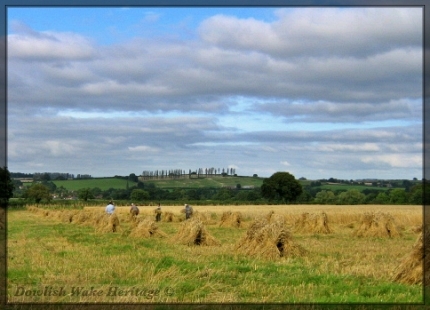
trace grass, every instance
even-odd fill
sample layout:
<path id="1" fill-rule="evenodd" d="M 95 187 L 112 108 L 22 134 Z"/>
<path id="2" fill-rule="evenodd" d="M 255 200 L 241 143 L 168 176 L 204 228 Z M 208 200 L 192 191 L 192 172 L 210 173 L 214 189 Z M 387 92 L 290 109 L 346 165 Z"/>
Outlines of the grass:
<path id="1" fill-rule="evenodd" d="M 210 177 L 204 177 L 198 178 L 194 177 L 190 179 L 186 177 L 182 179 L 169 179 L 149 180 L 145 181 L 153 183 L 158 187 L 163 188 L 218 188 L 226 186 L 229 187 L 236 187 L 237 183 L 243 186 L 250 186 L 259 187 L 262 185 L 264 178 L 244 177 L 236 176 L 238 177 L 228 176 L 224 177 L 220 176 L 212 176 Z"/>
<path id="2" fill-rule="evenodd" d="M 93 226 L 61 222 L 56 218 L 24 210 L 10 211 L 8 215 L 8 302 L 128 302 L 195 303 L 222 302 L 257 303 L 263 302 L 276 303 L 418 303 L 422 301 L 422 286 L 398 284 L 391 281 L 392 272 L 404 255 L 408 254 L 417 237 L 410 228 L 421 223 L 422 212 L 418 206 L 382 206 L 386 211 L 391 213 L 404 228 L 403 237 L 394 239 L 356 238 L 351 236 L 352 229 L 346 225 L 357 220 L 360 214 L 371 209 L 376 210 L 381 206 L 346 207 L 342 206 L 219 206 L 195 207 L 200 212 L 210 214 L 212 219 L 220 220 L 222 212 L 229 210 L 243 212 L 246 226 L 255 218 L 264 216 L 271 210 L 283 214 L 292 222 L 303 212 L 324 208 L 335 231 L 333 235 L 294 234 L 295 241 L 305 247 L 309 252 L 307 256 L 270 261 L 239 255 L 234 252 L 235 243 L 247 232 L 246 228 L 220 228 L 217 224 L 205 225 L 210 233 L 222 243 L 219 247 L 190 247 L 177 244 L 173 238 L 182 223 L 159 222 L 158 227 L 168 234 L 169 238 L 151 239 L 130 238 L 124 233 L 129 228 L 126 219 L 128 207 L 118 208 L 122 229 L 116 233 L 97 234 Z M 18 287 L 23 287 L 29 292 L 50 287 L 59 291 L 62 287 L 67 294 L 58 296 L 52 293 L 39 296 L 19 295 Z M 153 216 L 153 207 L 141 207 L 141 216 Z M 181 206 L 163 207 L 163 210 L 179 214 Z"/>
<path id="3" fill-rule="evenodd" d="M 229 176 L 225 177 L 219 176 L 213 176 L 211 177 L 204 177 L 198 178 L 194 177 L 190 179 L 187 177 L 179 179 L 150 179 L 142 181 L 145 183 L 154 183 L 157 187 L 166 189 L 185 188 L 220 188 L 224 186 L 231 186 L 236 187 L 236 185 L 260 187 L 263 182 L 263 178 L 245 177 L 235 177 Z M 127 180 L 115 178 L 93 178 L 91 179 L 59 180 L 54 180 L 55 185 L 58 187 L 62 186 L 68 190 L 76 191 L 82 188 L 93 188 L 97 187 L 102 190 L 106 190 L 110 188 L 121 189 L 125 189 L 127 185 Z M 129 181 L 128 182 L 129 187 L 135 186 L 138 183 Z"/>
<path id="4" fill-rule="evenodd" d="M 384 192 L 389 190 L 391 188 L 383 187 L 370 186 L 362 185 L 356 185 L 342 184 L 336 185 L 327 184 L 319 186 L 320 189 L 325 190 L 336 191 L 340 190 L 344 191 L 353 190 L 357 190 L 361 192 L 365 190 L 374 190 Z"/>
<path id="5" fill-rule="evenodd" d="M 248 186 L 258 188 L 263 184 L 264 178 L 259 177 L 231 176 L 214 176 L 197 178 L 197 176 L 193 176 L 191 179 L 186 176 L 184 178 L 174 179 L 165 178 L 163 179 L 149 179 L 142 181 L 145 183 L 154 183 L 158 188 L 167 189 L 179 189 L 184 188 L 188 189 L 207 188 L 236 187 L 238 183 L 243 188 Z M 56 186 L 58 187 L 62 186 L 68 190 L 76 191 L 82 188 L 93 188 L 97 187 L 103 190 L 107 190 L 111 188 L 118 189 L 125 189 L 127 186 L 127 180 L 116 178 L 93 178 L 91 179 L 57 180 L 53 180 Z M 334 185 L 324 184 L 318 187 L 322 190 L 327 190 L 336 191 L 341 190 L 345 191 L 354 189 L 359 191 L 370 190 L 386 191 L 390 188 L 359 185 L 342 184 Z M 310 181 L 304 180 L 299 182 L 304 186 L 310 184 Z M 136 185 L 138 183 L 134 182 L 128 181 L 128 186 L 131 187 Z"/>
<path id="6" fill-rule="evenodd" d="M 127 189 L 127 181 L 129 188 L 138 184 L 136 182 L 128 181 L 123 179 L 113 178 L 93 178 L 91 179 L 86 179 L 64 180 L 57 180 L 51 181 L 58 187 L 62 186 L 68 190 L 76 191 L 83 188 L 94 188 L 98 187 L 102 190 L 107 190 L 111 188 L 118 189 Z"/>

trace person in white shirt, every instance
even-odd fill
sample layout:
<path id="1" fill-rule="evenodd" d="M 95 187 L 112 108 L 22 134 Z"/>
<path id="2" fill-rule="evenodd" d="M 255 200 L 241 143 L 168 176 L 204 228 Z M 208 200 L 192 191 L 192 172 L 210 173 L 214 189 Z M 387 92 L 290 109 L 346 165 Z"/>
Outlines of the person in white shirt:
<path id="1" fill-rule="evenodd" d="M 114 213 L 115 209 L 115 207 L 112 201 L 111 200 L 107 206 L 106 205 L 105 212 L 110 215 Z"/>

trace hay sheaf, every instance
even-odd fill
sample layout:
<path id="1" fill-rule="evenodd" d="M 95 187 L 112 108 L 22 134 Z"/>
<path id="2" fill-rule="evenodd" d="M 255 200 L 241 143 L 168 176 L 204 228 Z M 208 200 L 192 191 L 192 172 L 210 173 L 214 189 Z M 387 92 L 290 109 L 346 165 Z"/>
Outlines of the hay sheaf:
<path id="1" fill-rule="evenodd" d="M 25 209 L 27 209 L 27 211 L 35 213 L 36 213 L 40 210 L 36 207 L 32 206 L 29 206 Z"/>
<path id="2" fill-rule="evenodd" d="M 212 246 L 217 246 L 221 243 L 211 235 L 207 230 L 204 225 L 200 220 L 194 218 L 184 221 L 181 226 L 180 229 L 173 239 L 181 244 L 189 245 Z"/>
<path id="3" fill-rule="evenodd" d="M 73 223 L 80 224 L 91 225 L 92 223 L 92 221 L 93 213 L 84 210 L 80 210 L 77 214 L 73 216 Z"/>
<path id="4" fill-rule="evenodd" d="M 194 211 L 191 217 L 192 218 L 201 221 L 203 224 L 208 225 L 213 225 L 217 224 L 217 221 L 211 218 L 211 217 L 207 212 L 203 213 L 198 211 Z"/>
<path id="5" fill-rule="evenodd" d="M 137 224 L 137 226 L 133 229 L 131 231 L 129 235 L 131 237 L 141 237 L 145 238 L 156 237 L 162 238 L 167 237 L 166 233 L 160 230 L 153 220 L 149 219 L 145 219 Z"/>
<path id="6" fill-rule="evenodd" d="M 327 213 L 323 212 L 318 214 L 303 213 L 299 219 L 295 222 L 294 229 L 295 232 L 305 233 L 322 234 L 328 234 L 333 233 L 333 231 L 329 224 Z"/>
<path id="7" fill-rule="evenodd" d="M 68 223 L 72 223 L 75 216 L 77 215 L 78 211 L 63 211 L 61 214 L 60 220 L 63 222 Z"/>
<path id="8" fill-rule="evenodd" d="M 239 212 L 235 212 L 227 211 L 222 214 L 221 221 L 219 225 L 219 227 L 234 227 L 239 228 L 243 226 L 242 223 L 243 217 L 241 213 Z"/>
<path id="9" fill-rule="evenodd" d="M 236 245 L 235 249 L 237 253 L 273 260 L 285 257 L 306 255 L 307 251 L 304 248 L 294 242 L 292 235 L 286 227 L 284 221 L 268 221 L 266 216 L 266 219 L 257 220 L 252 223 L 245 236 L 239 240 L 239 241 Z"/>
<path id="10" fill-rule="evenodd" d="M 180 222 L 180 217 L 171 212 L 163 212 L 162 214 L 161 221 L 168 222 Z"/>
<path id="11" fill-rule="evenodd" d="M 430 286 L 430 275 L 428 274 L 430 270 L 430 250 L 428 246 L 430 234 L 426 231 L 425 242 L 424 240 L 423 233 L 420 234 L 413 247 L 411 252 L 405 257 L 403 259 L 398 267 L 394 271 L 393 281 L 394 281 L 406 284 L 422 284 L 423 280 L 423 264 L 426 271 L 424 281 L 425 286 Z M 426 243 L 426 246 L 423 244 Z"/>
<path id="12" fill-rule="evenodd" d="M 387 213 L 377 212 L 378 213 L 371 212 L 373 213 L 364 213 L 361 218 L 360 223 L 357 228 L 353 233 L 354 236 L 361 237 L 377 237 L 390 238 L 397 237 L 401 236 L 401 232 L 399 228 L 396 224 L 393 216 Z"/>
<path id="13" fill-rule="evenodd" d="M 99 221 L 96 228 L 96 232 L 103 233 L 113 232 L 117 232 L 119 230 L 120 222 L 118 216 L 114 213 L 110 215 L 106 214 L 98 218 Z"/>

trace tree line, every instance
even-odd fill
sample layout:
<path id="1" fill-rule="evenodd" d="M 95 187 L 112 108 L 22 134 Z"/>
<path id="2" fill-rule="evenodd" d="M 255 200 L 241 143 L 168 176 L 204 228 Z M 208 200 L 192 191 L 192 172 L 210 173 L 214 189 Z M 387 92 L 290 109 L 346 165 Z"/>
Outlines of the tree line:
<path id="1" fill-rule="evenodd" d="M 38 203 L 51 200 L 55 197 L 60 200 L 71 195 L 76 199 L 87 201 L 95 199 L 126 201 L 143 204 L 153 202 L 180 202 L 187 201 L 197 203 L 241 204 L 287 204 L 291 203 L 304 204 L 332 204 L 347 205 L 370 204 L 413 204 L 422 205 L 424 195 L 429 196 L 430 188 L 425 192 L 421 182 L 407 189 L 399 188 L 380 190 L 371 188 L 360 191 L 356 189 L 342 190 L 329 190 L 308 186 L 303 186 L 291 175 L 286 179 L 273 177 L 265 179 L 262 186 L 250 189 L 245 189 L 238 183 L 235 188 L 197 188 L 193 189 L 187 188 L 165 189 L 157 187 L 154 182 L 139 182 L 134 186 L 123 189 L 112 188 L 105 190 L 98 188 L 83 188 L 74 192 L 69 191 L 61 186 L 57 188 L 53 182 L 47 181 L 37 183 L 22 191 L 20 195 L 14 192 L 14 197 L 21 198 Z"/>
<path id="2" fill-rule="evenodd" d="M 410 181 L 402 181 L 398 185 L 408 185 L 404 188 L 378 189 L 371 187 L 362 191 L 356 189 L 342 190 L 332 190 L 322 189 L 316 184 L 311 183 L 304 186 L 292 175 L 287 172 L 277 172 L 269 178 L 264 179 L 261 187 L 250 189 L 245 189 L 238 183 L 235 188 L 198 188 L 192 189 L 188 188 L 166 189 L 157 187 L 154 182 L 146 181 L 138 181 L 136 185 L 121 189 L 114 189 L 102 190 L 98 188 L 83 188 L 74 192 L 68 190 L 61 186 L 57 187 L 54 182 L 45 179 L 37 182 L 27 188 L 20 189 L 16 180 L 12 180 L 7 169 L 3 167 L 0 171 L 1 180 L 1 198 L 3 202 L 12 197 L 17 198 L 23 198 L 27 201 L 33 201 L 37 203 L 45 201 L 49 202 L 55 198 L 60 199 L 73 195 L 75 199 L 87 201 L 95 199 L 132 201 L 136 203 L 141 203 L 169 201 L 177 202 L 187 201 L 229 204 L 287 204 L 291 203 L 308 204 L 344 204 L 348 205 L 361 204 L 414 204 L 421 205 L 426 201 L 430 201 L 430 187 L 427 181 L 411 183 Z M 133 174 L 122 178 L 133 179 L 138 177 Z"/>
<path id="3" fill-rule="evenodd" d="M 216 168 L 212 167 L 210 168 L 199 168 L 195 170 L 189 169 L 187 173 L 186 171 L 181 169 L 157 170 L 152 171 L 146 170 L 142 171 L 141 177 L 143 180 L 154 179 L 173 178 L 171 179 L 180 178 L 184 178 L 188 177 L 190 178 L 196 176 L 197 178 L 205 176 L 206 177 L 220 175 L 226 176 L 231 175 L 231 176 L 236 175 L 236 168 Z"/>

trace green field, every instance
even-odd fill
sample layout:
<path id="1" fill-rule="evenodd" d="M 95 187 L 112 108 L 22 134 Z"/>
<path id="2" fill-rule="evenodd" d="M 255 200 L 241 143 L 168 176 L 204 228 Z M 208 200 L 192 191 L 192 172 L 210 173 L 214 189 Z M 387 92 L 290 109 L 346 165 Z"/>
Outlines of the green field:
<path id="1" fill-rule="evenodd" d="M 198 177 L 175 179 L 144 180 L 143 182 L 154 183 L 157 187 L 162 188 L 212 188 L 231 187 L 235 187 L 240 183 L 241 187 L 248 186 L 260 187 L 262 185 L 264 178 L 242 177 L 219 177 L 208 177 L 196 178 Z"/>
<path id="2" fill-rule="evenodd" d="M 239 183 L 242 188 L 251 187 L 257 188 L 262 185 L 264 178 L 254 177 L 243 177 L 239 176 L 235 177 L 231 176 L 224 177 L 220 176 L 204 177 L 197 178 L 195 175 L 191 178 L 186 177 L 178 179 L 170 179 L 166 178 L 162 179 L 147 179 L 142 181 L 145 183 L 151 183 L 162 189 L 189 188 L 209 188 L 236 187 Z M 57 187 L 62 186 L 68 190 L 76 191 L 82 188 L 93 188 L 97 187 L 102 190 L 106 190 L 110 188 L 119 189 L 126 189 L 128 184 L 129 188 L 137 185 L 137 183 L 117 178 L 94 178 L 90 179 L 60 180 L 53 181 Z M 354 189 L 359 191 L 370 190 L 386 191 L 389 189 L 385 187 L 378 187 L 359 185 L 340 184 L 336 185 L 323 184 L 317 188 L 324 190 L 337 191 L 341 190 L 345 190 L 345 191 Z M 300 181 L 303 186 L 309 185 L 311 181 Z"/>
<path id="3" fill-rule="evenodd" d="M 127 189 L 127 182 L 129 187 L 135 186 L 138 183 L 129 181 L 123 179 L 113 178 L 93 178 L 91 179 L 86 179 L 64 180 L 54 180 L 53 183 L 58 187 L 62 186 L 68 190 L 76 191 L 82 188 L 94 188 L 98 187 L 102 190 L 107 190 L 111 188 L 118 189 Z"/>
<path id="4" fill-rule="evenodd" d="M 325 184 L 318 187 L 323 190 L 336 191 L 359 190 L 357 191 L 369 190 L 386 191 L 390 188 L 384 187 L 367 186 L 363 185 L 355 185 L 343 184 L 335 185 Z"/>
<path id="5" fill-rule="evenodd" d="M 143 183 L 153 183 L 159 188 L 171 189 L 174 188 L 220 188 L 225 186 L 229 187 L 233 186 L 234 188 L 239 183 L 242 187 L 249 186 L 260 187 L 263 182 L 263 178 L 243 177 L 223 177 L 215 177 L 199 178 L 195 177 L 191 178 L 171 179 L 152 179 L 144 180 Z M 127 180 L 115 178 L 93 178 L 91 179 L 59 180 L 55 180 L 53 181 L 57 187 L 62 186 L 68 190 L 76 191 L 82 188 L 93 188 L 97 187 L 102 190 L 106 190 L 110 188 L 121 189 L 125 189 L 127 186 Z M 128 181 L 128 186 L 131 187 L 138 184 L 135 182 Z"/>

